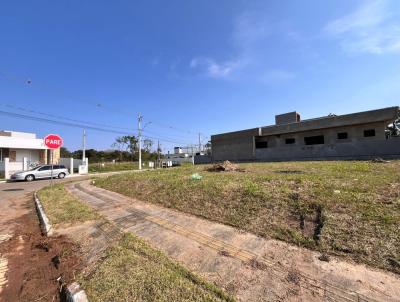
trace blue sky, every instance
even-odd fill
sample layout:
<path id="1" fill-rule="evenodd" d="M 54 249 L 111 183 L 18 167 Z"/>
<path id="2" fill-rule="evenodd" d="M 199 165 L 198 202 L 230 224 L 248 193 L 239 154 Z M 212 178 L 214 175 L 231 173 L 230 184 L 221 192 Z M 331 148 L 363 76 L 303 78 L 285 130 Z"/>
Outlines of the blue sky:
<path id="1" fill-rule="evenodd" d="M 275 114 L 296 110 L 306 119 L 333 113 L 339 114 L 398 105 L 400 97 L 400 2 L 395 0 L 350 1 L 346 0 L 324 1 L 312 0 L 294 1 L 44 1 L 2 1 L 0 12 L 0 110 L 51 118 L 36 112 L 66 117 L 71 119 L 135 130 L 138 112 L 144 115 L 147 136 L 160 137 L 163 148 L 167 150 L 174 145 L 197 142 L 197 132 L 201 132 L 204 142 L 212 134 L 272 124 Z M 58 133 L 64 137 L 66 147 L 73 150 L 80 148 L 82 129 L 0 116 L 0 129 L 35 132 L 40 136 L 50 133 Z M 88 147 L 108 149 L 117 134 L 88 130 Z"/>

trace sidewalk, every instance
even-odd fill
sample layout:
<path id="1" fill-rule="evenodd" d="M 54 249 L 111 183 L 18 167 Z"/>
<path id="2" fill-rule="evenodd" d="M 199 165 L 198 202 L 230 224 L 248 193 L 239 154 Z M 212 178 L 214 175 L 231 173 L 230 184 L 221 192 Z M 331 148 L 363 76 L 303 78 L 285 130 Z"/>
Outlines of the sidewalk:
<path id="1" fill-rule="evenodd" d="M 400 278 L 393 274 L 334 259 L 327 263 L 318 259 L 319 253 L 274 240 L 269 240 L 223 225 L 195 217 L 173 210 L 131 199 L 90 185 L 88 180 L 83 182 L 67 184 L 67 189 L 80 199 L 88 203 L 125 232 L 131 232 L 144 239 L 193 271 L 198 273 L 243 301 L 280 300 L 291 301 L 318 301 L 330 299 L 341 301 L 395 301 L 400 295 Z"/>

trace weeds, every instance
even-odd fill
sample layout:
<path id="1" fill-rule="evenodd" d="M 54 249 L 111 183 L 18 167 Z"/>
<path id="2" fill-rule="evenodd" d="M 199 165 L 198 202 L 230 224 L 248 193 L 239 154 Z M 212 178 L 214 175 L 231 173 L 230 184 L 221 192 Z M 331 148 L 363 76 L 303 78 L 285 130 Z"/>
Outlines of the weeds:
<path id="1" fill-rule="evenodd" d="M 178 264 L 168 259 L 163 253 L 153 249 L 147 243 L 131 234 L 125 234 L 118 245 L 110 249 L 105 257 L 103 262 L 99 264 L 95 272 L 86 278 L 82 277 L 80 281 L 85 289 L 90 301 L 166 301 L 234 301 L 234 299 L 212 284 L 205 281 Z"/>
<path id="2" fill-rule="evenodd" d="M 53 225 L 62 224 L 72 224 L 92 220 L 100 219 L 100 215 L 98 214 L 88 206 L 75 198 L 66 191 L 63 184 L 58 184 L 51 187 L 46 187 L 38 191 L 38 196 L 42 203 L 46 213 Z"/>
<path id="3" fill-rule="evenodd" d="M 400 185 L 400 161 L 392 161 L 384 165 L 363 161 L 297 162 L 241 164 L 239 169 L 244 169 L 246 173 L 233 172 L 225 173 L 207 172 L 207 166 L 189 166 L 149 172 L 124 174 L 97 180 L 95 185 L 139 199 L 175 209 L 239 228 L 269 238 L 275 238 L 330 254 L 350 258 L 356 261 L 400 273 L 400 269 L 396 262 L 387 259 L 400 259 Z M 189 176 L 195 172 L 203 176 L 202 181 L 194 182 L 189 180 Z"/>

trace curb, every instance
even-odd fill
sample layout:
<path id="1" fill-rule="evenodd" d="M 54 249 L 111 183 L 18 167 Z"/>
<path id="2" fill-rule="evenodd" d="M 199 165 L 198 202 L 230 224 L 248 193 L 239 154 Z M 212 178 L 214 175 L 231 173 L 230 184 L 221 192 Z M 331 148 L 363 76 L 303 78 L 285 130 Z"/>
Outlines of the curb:
<path id="1" fill-rule="evenodd" d="M 34 197 L 35 203 L 39 218 L 40 224 L 41 229 L 43 234 L 50 237 L 53 233 L 53 229 L 50 223 L 48 218 L 45 213 L 42 204 L 37 196 L 37 192 L 34 192 Z M 76 282 L 74 282 L 67 287 L 66 288 L 66 297 L 68 302 L 88 302 L 86 294 L 84 290 L 80 288 L 80 285 Z"/>
<path id="2" fill-rule="evenodd" d="M 43 231 L 41 232 L 47 236 L 51 236 L 53 233 L 52 225 L 50 223 L 48 218 L 45 213 L 42 205 L 40 201 L 37 196 L 37 192 L 34 192 L 34 197 L 35 203 L 39 218 L 40 224 L 42 230 Z"/>

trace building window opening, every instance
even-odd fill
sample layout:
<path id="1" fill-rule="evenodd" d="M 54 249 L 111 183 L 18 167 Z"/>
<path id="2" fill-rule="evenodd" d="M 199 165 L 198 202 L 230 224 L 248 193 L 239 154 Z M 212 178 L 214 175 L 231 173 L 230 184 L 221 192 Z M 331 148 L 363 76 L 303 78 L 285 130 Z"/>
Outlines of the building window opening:
<path id="1" fill-rule="evenodd" d="M 322 135 L 317 135 L 319 136 L 315 136 L 305 137 L 304 139 L 305 145 L 313 145 L 324 144 L 324 136 Z"/>
<path id="2" fill-rule="evenodd" d="M 346 132 L 340 132 L 342 133 L 337 133 L 337 139 L 341 140 L 342 139 L 348 139 L 348 133 Z"/>
<path id="3" fill-rule="evenodd" d="M 256 141 L 255 144 L 255 148 L 258 149 L 263 149 L 268 148 L 268 142 L 266 141 Z"/>
<path id="4" fill-rule="evenodd" d="M 364 130 L 364 137 L 374 137 L 375 135 L 375 129 L 366 129 L 368 130 Z"/>
<path id="5" fill-rule="evenodd" d="M 268 148 L 268 138 L 266 137 L 254 137 L 254 143 L 255 149 L 264 149 Z"/>
<path id="6" fill-rule="evenodd" d="M 286 139 L 285 140 L 285 144 L 295 144 L 295 138 L 288 138 Z"/>

